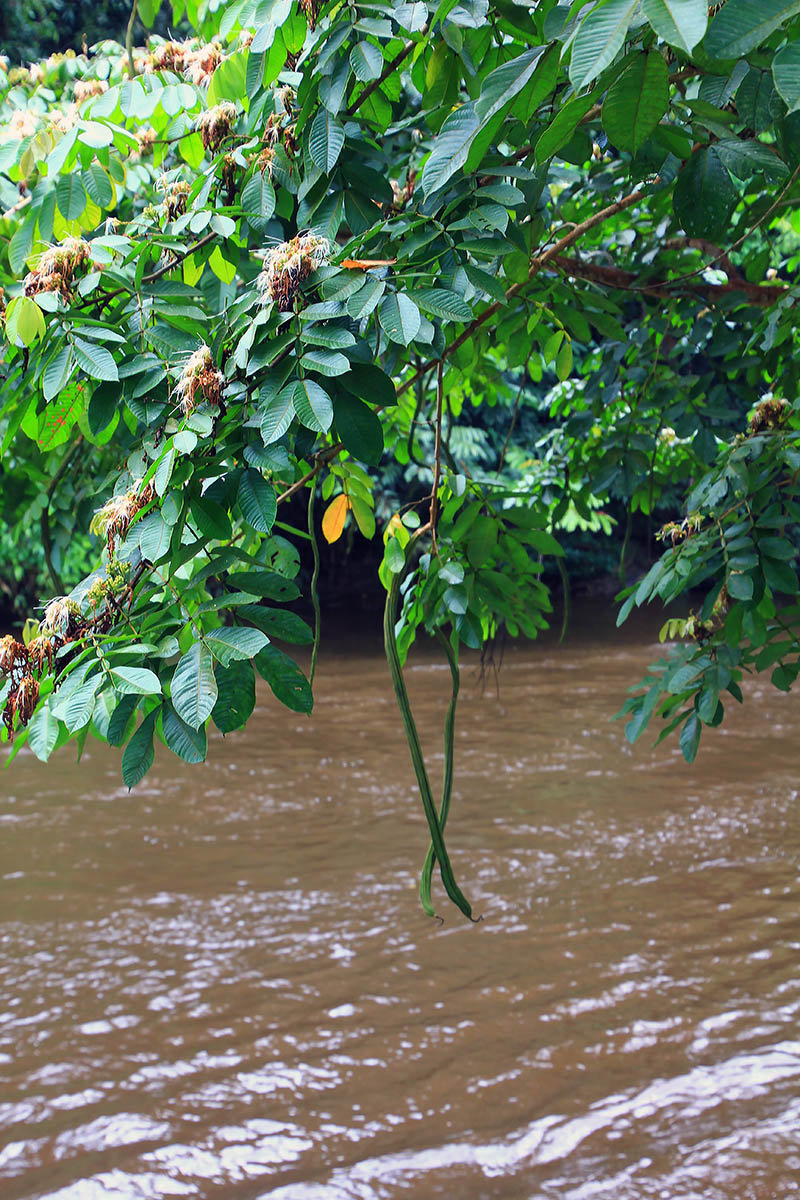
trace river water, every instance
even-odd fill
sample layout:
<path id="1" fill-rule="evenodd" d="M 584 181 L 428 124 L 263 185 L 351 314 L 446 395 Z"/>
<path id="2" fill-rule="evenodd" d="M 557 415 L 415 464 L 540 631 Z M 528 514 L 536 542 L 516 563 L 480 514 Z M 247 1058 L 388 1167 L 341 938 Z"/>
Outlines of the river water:
<path id="1" fill-rule="evenodd" d="M 675 746 L 628 748 L 609 717 L 657 650 L 646 635 L 616 644 L 604 632 L 568 643 L 508 650 L 496 688 L 465 669 L 449 844 L 459 879 L 483 920 L 472 926 L 442 902 L 443 926 L 424 917 L 414 894 L 427 837 L 384 661 L 373 652 L 322 650 L 314 719 L 289 714 L 265 694 L 247 731 L 214 741 L 209 763 L 189 769 L 164 752 L 140 789 L 129 795 L 119 782 L 119 754 L 92 743 L 78 768 L 69 749 L 44 768 L 26 752 L 0 778 L 0 1190 L 1 1200 L 258 1200 L 372 1200 L 376 1198 L 553 1198 L 557 1200 L 775 1200 L 800 1193 L 800 913 L 796 703 L 757 682 L 745 709 L 705 739 L 697 765 L 686 767 Z M 448 674 L 430 651 L 412 659 L 408 680 L 436 775 Z"/>

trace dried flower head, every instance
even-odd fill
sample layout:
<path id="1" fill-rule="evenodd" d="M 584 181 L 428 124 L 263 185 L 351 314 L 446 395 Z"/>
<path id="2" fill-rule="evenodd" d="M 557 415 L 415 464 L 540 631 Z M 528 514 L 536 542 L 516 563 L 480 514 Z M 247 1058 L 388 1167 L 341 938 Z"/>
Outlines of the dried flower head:
<path id="1" fill-rule="evenodd" d="M 172 221 L 186 212 L 190 185 L 185 181 L 180 180 L 171 184 L 167 182 L 166 178 L 162 178 L 161 185 L 165 193 L 163 207 L 167 221 Z"/>
<path id="2" fill-rule="evenodd" d="M 748 425 L 748 433 L 752 435 L 763 431 L 776 429 L 781 427 L 789 416 L 791 411 L 791 407 L 787 400 L 768 395 L 757 404 Z"/>
<path id="3" fill-rule="evenodd" d="M 56 597 L 47 604 L 41 624 L 42 629 L 63 641 L 69 640 L 75 632 L 80 614 L 80 609 L 75 601 L 67 597 Z"/>
<path id="4" fill-rule="evenodd" d="M 45 663 L 48 670 L 52 670 L 53 664 L 55 647 L 52 638 L 41 633 L 30 641 L 27 647 L 31 671 L 36 673 L 40 679 L 45 670 Z"/>
<path id="5" fill-rule="evenodd" d="M 332 252 L 332 247 L 328 239 L 310 233 L 297 236 L 290 241 L 271 249 L 264 258 L 264 267 L 257 280 L 262 306 L 273 300 L 282 312 L 291 310 L 294 297 L 300 284 L 312 271 L 329 262 Z"/>
<path id="6" fill-rule="evenodd" d="M 151 149 L 157 138 L 156 130 L 150 126 L 146 126 L 134 132 L 138 147 L 138 151 L 140 155 L 144 155 Z"/>
<path id="7" fill-rule="evenodd" d="M 309 27 L 312 32 L 315 30 L 320 7 L 319 0 L 299 0 L 299 5 L 306 18 Z"/>
<path id="8" fill-rule="evenodd" d="M 237 116 L 236 105 L 229 101 L 223 101 L 199 115 L 196 121 L 196 127 L 200 133 L 204 148 L 213 154 L 218 150 L 224 140 L 230 135 Z"/>
<path id="9" fill-rule="evenodd" d="M 99 536 L 106 536 L 109 558 L 113 557 L 117 538 L 124 539 L 135 517 L 154 497 L 153 484 L 149 484 L 140 492 L 137 484 L 127 492 L 111 498 L 96 512 L 90 524 L 90 531 Z"/>
<path id="10" fill-rule="evenodd" d="M 28 671 L 29 660 L 28 651 L 24 644 L 15 640 L 12 635 L 7 635 L 0 640 L 0 672 L 8 676 L 10 680 L 12 690 L 17 686 L 21 679 Z"/>
<path id="11" fill-rule="evenodd" d="M 185 69 L 190 49 L 187 43 L 171 40 L 154 47 L 147 60 L 145 70 L 149 73 L 161 70 L 168 70 L 181 74 Z"/>
<path id="12" fill-rule="evenodd" d="M 194 50 L 190 51 L 186 58 L 185 73 L 192 82 L 199 86 L 208 86 L 215 71 L 224 58 L 223 47 L 217 42 L 211 42 Z"/>
<path id="13" fill-rule="evenodd" d="M 174 388 L 173 393 L 185 415 L 191 413 L 203 399 L 214 407 L 220 403 L 225 385 L 224 375 L 215 367 L 209 347 L 204 342 L 189 357 Z"/>
<path id="14" fill-rule="evenodd" d="M 9 733 L 9 740 L 13 735 L 13 727 L 15 714 L 19 715 L 20 725 L 26 725 L 32 716 L 39 698 L 39 683 L 29 674 L 25 674 L 16 686 L 9 692 L 3 712 L 3 721 Z"/>
<path id="15" fill-rule="evenodd" d="M 28 273 L 23 282 L 25 296 L 33 296 L 42 292 L 59 292 L 68 303 L 72 298 L 74 278 L 77 272 L 85 268 L 89 258 L 89 244 L 79 238 L 69 237 L 58 245 L 51 247 L 40 255 L 35 270 Z"/>
<path id="16" fill-rule="evenodd" d="M 76 103 L 79 105 L 85 100 L 105 93 L 108 89 L 108 85 L 107 81 L 98 79 L 92 79 L 88 80 L 76 80 L 74 87 L 74 95 Z"/>

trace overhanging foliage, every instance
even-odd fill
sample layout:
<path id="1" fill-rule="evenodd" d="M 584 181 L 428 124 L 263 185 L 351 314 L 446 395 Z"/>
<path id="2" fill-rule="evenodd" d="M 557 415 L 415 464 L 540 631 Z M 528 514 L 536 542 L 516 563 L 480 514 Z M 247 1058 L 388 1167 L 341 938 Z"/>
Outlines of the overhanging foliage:
<path id="1" fill-rule="evenodd" d="M 631 739 L 658 713 L 693 758 L 703 725 L 717 725 L 745 670 L 770 668 L 776 686 L 791 687 L 800 661 L 794 531 L 798 467 L 794 313 L 800 160 L 800 0 L 732 0 L 711 10 L 698 0 L 603 0 L 599 3 L 319 4 L 312 0 L 237 0 L 220 9 L 204 0 L 173 0 L 174 21 L 188 16 L 197 36 L 138 49 L 107 43 L 0 76 L 0 271 L 5 298 L 0 427 L 7 525 L 38 518 L 50 571 L 60 591 L 26 642 L 0 641 L 6 732 L 45 760 L 62 743 L 95 735 L 123 748 L 122 777 L 132 787 L 152 765 L 155 737 L 188 762 L 204 759 L 209 720 L 225 733 L 243 726 L 253 710 L 257 670 L 285 705 L 305 713 L 313 706 L 309 680 L 273 641 L 312 642 L 312 630 L 280 605 L 297 597 L 297 536 L 315 536 L 314 495 L 322 491 L 322 534 L 333 542 L 351 522 L 365 538 L 383 537 L 387 652 L 433 840 L 421 890 L 427 912 L 434 858 L 451 897 L 468 913 L 444 849 L 460 644 L 479 648 L 500 629 L 536 637 L 552 606 L 541 568 L 576 522 L 602 536 L 609 496 L 633 513 L 674 505 L 663 557 L 631 591 L 624 607 L 701 588 L 698 610 L 666 632 L 686 639 L 627 704 Z M 419 627 L 443 638 L 453 677 L 442 804 L 438 816 L 402 679 L 402 663 Z M 374 493 L 389 465 L 426 474 L 430 495 L 378 523 Z M 64 546 L 100 501 L 93 523 L 99 568 L 83 581 L 60 580 Z M 497 458 L 469 456 L 466 436 L 500 408 L 507 431 Z M 308 490 L 309 531 L 286 528 L 281 505 Z M 546 407 L 550 432 L 534 446 L 524 439 L 524 409 Z M 152 25 L 159 0 L 138 0 L 139 17 Z"/>

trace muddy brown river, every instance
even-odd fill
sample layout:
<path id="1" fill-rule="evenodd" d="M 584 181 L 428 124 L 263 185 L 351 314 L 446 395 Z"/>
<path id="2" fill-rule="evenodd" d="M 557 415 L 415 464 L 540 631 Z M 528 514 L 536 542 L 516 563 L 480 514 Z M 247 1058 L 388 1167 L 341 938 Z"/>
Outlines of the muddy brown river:
<path id="1" fill-rule="evenodd" d="M 188 769 L 164 751 L 142 786 L 130 796 L 120 783 L 118 753 L 92 743 L 78 767 L 69 748 L 44 767 L 26 752 L 0 778 L 0 1196 L 4 1200 L 359 1200 L 445 1197 L 574 1200 L 776 1200 L 800 1193 L 800 929 L 798 755 L 800 711 L 795 700 L 756 682 L 747 706 L 704 742 L 697 765 L 685 766 L 675 745 L 628 748 L 609 717 L 657 649 L 647 634 L 617 642 L 602 634 L 506 652 L 497 698 L 492 680 L 482 691 L 473 668 L 464 671 L 450 848 L 460 882 L 484 921 L 472 926 L 442 902 L 443 926 L 425 918 L 416 900 L 417 873 L 428 841 L 385 663 L 375 652 L 322 649 L 314 719 L 289 714 L 265 692 L 247 731 L 214 741 L 209 763 Z M 436 775 L 448 670 L 425 651 L 412 659 L 408 678 Z"/>

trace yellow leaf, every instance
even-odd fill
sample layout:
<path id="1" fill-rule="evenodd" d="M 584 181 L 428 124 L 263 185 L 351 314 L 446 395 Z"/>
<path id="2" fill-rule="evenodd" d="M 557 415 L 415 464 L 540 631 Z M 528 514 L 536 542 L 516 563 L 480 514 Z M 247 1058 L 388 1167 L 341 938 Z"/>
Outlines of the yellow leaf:
<path id="1" fill-rule="evenodd" d="M 339 539 L 343 531 L 347 514 L 350 507 L 349 499 L 344 493 L 340 493 L 331 501 L 322 518 L 322 532 L 328 543 L 333 543 Z"/>

